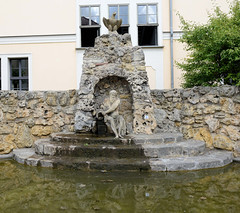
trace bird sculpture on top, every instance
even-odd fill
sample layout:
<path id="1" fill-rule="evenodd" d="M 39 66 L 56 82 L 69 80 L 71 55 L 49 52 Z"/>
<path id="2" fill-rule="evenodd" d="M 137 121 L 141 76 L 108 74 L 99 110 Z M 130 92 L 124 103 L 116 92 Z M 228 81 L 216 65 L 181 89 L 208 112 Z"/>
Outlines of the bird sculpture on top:
<path id="1" fill-rule="evenodd" d="M 112 31 L 117 31 L 117 29 L 121 26 L 122 22 L 122 19 L 119 20 L 115 19 L 116 13 L 117 12 L 114 12 L 111 17 L 112 18 L 107 19 L 104 17 L 103 16 L 103 21 L 104 25 L 109 29 L 107 30 L 114 32 Z"/>

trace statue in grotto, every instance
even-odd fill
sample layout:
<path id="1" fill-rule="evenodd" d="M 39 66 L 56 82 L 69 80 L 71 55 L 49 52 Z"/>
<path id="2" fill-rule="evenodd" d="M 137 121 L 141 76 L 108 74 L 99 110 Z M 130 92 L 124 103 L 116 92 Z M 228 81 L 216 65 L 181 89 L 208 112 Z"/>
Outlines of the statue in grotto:
<path id="1" fill-rule="evenodd" d="M 106 110 L 104 111 L 99 111 L 98 114 L 98 116 L 100 112 L 104 117 L 104 121 L 108 127 L 110 127 L 115 135 L 115 138 L 124 138 L 122 137 L 126 135 L 126 124 L 124 118 L 119 113 L 120 101 L 120 97 L 119 99 L 117 91 L 113 90 L 112 89 L 109 93 L 109 103 Z"/>

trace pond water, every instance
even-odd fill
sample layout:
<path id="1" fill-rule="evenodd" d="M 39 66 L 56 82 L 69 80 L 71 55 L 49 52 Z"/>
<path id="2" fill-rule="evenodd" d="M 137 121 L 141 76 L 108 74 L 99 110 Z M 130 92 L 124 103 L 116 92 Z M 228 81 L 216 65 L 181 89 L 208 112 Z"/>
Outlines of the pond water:
<path id="1" fill-rule="evenodd" d="M 192 212 L 196 213 L 201 212 L 240 212 L 240 164 L 233 164 L 224 168 L 189 172 L 151 173 L 127 172 L 84 172 L 72 170 L 60 170 L 25 166 L 10 160 L 2 160 L 0 163 L 0 212 L 6 213 L 50 212 L 121 212 L 126 213 L 157 212 Z"/>

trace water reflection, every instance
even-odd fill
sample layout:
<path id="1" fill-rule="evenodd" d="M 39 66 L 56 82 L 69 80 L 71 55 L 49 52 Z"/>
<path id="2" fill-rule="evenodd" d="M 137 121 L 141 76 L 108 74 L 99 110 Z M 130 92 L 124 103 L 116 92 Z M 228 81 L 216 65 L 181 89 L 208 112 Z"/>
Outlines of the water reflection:
<path id="1" fill-rule="evenodd" d="M 89 173 L 70 170 L 57 170 L 24 166 L 11 161 L 0 161 L 0 212 L 102 212 L 205 212 L 240 212 L 240 164 L 234 164 L 225 168 L 192 172 L 162 173 L 143 173 L 129 172 Z"/>

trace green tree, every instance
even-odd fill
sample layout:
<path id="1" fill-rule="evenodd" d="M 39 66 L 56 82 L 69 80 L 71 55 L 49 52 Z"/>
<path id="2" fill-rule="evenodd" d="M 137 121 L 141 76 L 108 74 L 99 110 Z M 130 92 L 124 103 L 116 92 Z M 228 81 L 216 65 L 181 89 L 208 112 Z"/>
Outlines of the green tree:
<path id="1" fill-rule="evenodd" d="M 216 7 L 213 14 L 209 14 L 209 19 L 207 24 L 202 25 L 186 22 L 183 17 L 180 17 L 184 34 L 180 41 L 181 42 L 186 44 L 186 49 L 190 53 L 183 63 L 176 63 L 180 68 L 185 71 L 183 75 L 183 81 L 182 86 L 185 88 L 196 86 L 217 86 L 222 84 L 235 85 L 240 85 L 240 0 L 235 0 L 230 6 L 230 10 L 228 14 L 221 11 L 219 7 Z"/>

